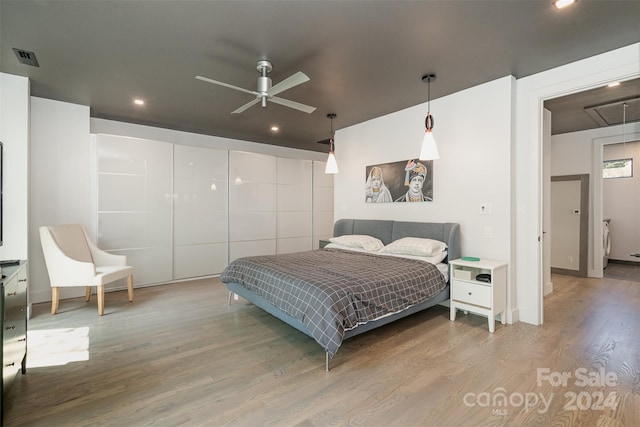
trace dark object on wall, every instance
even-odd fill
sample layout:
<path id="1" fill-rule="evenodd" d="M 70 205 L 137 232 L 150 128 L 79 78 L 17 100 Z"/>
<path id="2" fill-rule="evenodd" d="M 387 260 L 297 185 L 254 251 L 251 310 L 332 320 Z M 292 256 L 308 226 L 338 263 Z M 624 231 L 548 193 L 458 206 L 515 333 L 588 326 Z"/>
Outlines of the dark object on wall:
<path id="1" fill-rule="evenodd" d="M 491 275 L 489 274 L 481 273 L 483 274 L 479 274 L 476 276 L 476 280 L 479 281 L 489 283 L 491 283 Z"/>
<path id="2" fill-rule="evenodd" d="M 3 244 L 3 187 L 4 183 L 3 174 L 3 145 L 0 141 L 0 246 L 4 245 Z"/>
<path id="3" fill-rule="evenodd" d="M 27 262 L 22 260 L 18 266 L 3 267 L 3 273 L 7 276 L 0 279 L 0 324 L 0 330 L 2 330 L 3 344 L 2 352 L 0 352 L 0 364 L 3 368 L 2 385 L 0 396 L 0 417 L 3 413 L 4 405 L 3 400 L 12 382 L 18 373 L 26 374 L 27 346 Z M 0 426 L 3 420 L 0 418 Z"/>
<path id="4" fill-rule="evenodd" d="M 402 202 L 433 202 L 433 160 L 421 161 L 414 159 L 409 159 L 408 161 L 404 161 L 366 166 L 365 171 L 366 182 L 365 187 L 365 203 Z"/>

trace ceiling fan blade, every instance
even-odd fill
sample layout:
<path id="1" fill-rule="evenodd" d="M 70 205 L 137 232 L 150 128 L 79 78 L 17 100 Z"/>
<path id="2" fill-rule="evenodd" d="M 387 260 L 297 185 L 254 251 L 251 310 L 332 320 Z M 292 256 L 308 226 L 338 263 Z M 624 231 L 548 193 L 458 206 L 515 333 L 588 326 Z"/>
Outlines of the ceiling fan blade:
<path id="1" fill-rule="evenodd" d="M 316 108 L 303 104 L 297 102 L 284 99 L 273 96 L 268 98 L 269 101 L 291 108 L 299 110 L 310 114 L 311 113 L 316 110 Z"/>
<path id="2" fill-rule="evenodd" d="M 234 114 L 241 113 L 259 102 L 260 102 L 260 97 L 258 97 L 255 99 L 245 104 L 232 112 L 231 114 Z"/>
<path id="3" fill-rule="evenodd" d="M 218 85 L 232 89 L 247 93 L 255 96 L 259 95 L 258 92 L 253 91 L 249 90 L 239 87 L 215 80 L 200 76 L 195 76 L 196 79 L 204 81 L 210 83 Z"/>
<path id="4" fill-rule="evenodd" d="M 269 96 L 275 95 L 281 92 L 310 80 L 308 76 L 302 72 L 298 71 L 298 72 L 289 77 L 273 86 L 268 90 L 266 91 Z"/>

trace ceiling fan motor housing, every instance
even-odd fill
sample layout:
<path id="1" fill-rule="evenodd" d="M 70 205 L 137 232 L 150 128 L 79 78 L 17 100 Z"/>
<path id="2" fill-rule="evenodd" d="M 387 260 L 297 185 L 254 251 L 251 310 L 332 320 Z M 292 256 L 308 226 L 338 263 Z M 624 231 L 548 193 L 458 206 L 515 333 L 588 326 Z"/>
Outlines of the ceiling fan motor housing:
<path id="1" fill-rule="evenodd" d="M 272 82 L 271 78 L 267 77 L 259 77 L 257 84 L 257 90 L 261 99 L 261 106 L 266 108 L 267 104 L 267 100 L 268 96 L 267 92 L 272 86 Z"/>
<path id="2" fill-rule="evenodd" d="M 267 76 L 272 70 L 272 65 L 270 61 L 264 60 L 260 60 L 257 65 L 257 70 L 262 74 L 258 79 L 257 86 L 257 90 L 260 94 L 262 108 L 267 106 L 267 100 L 268 96 L 267 92 L 272 86 L 272 80 Z"/>

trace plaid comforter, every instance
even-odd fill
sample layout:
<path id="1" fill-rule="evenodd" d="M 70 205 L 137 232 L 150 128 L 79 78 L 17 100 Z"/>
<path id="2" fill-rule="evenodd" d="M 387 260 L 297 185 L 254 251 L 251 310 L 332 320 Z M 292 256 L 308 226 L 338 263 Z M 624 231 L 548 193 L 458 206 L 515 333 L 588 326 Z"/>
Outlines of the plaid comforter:
<path id="1" fill-rule="evenodd" d="M 315 340 L 333 357 L 341 344 L 345 331 L 372 320 L 401 311 L 436 295 L 446 287 L 446 280 L 434 265 L 424 261 L 335 249 L 321 249 L 287 254 L 247 257 L 235 260 L 221 273 L 221 280 L 226 283 L 235 282 L 259 295 L 286 313 L 302 322 L 308 329 Z"/>

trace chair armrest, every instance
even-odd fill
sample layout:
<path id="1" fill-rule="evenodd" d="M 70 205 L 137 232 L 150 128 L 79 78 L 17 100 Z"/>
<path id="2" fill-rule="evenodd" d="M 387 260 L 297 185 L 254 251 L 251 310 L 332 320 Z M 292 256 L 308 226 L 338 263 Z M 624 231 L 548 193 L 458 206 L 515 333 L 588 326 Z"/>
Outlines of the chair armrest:
<path id="1" fill-rule="evenodd" d="M 105 266 L 127 266 L 126 255 L 121 255 L 113 254 L 102 250 L 95 245 L 88 236 L 85 229 L 85 236 L 95 265 L 100 267 Z"/>
<path id="2" fill-rule="evenodd" d="M 50 233 L 46 227 L 41 227 L 40 232 L 43 251 L 47 268 L 52 286 L 82 286 L 90 283 L 96 274 L 95 267 L 93 263 L 79 261 L 69 257 L 58 247 Z"/>

